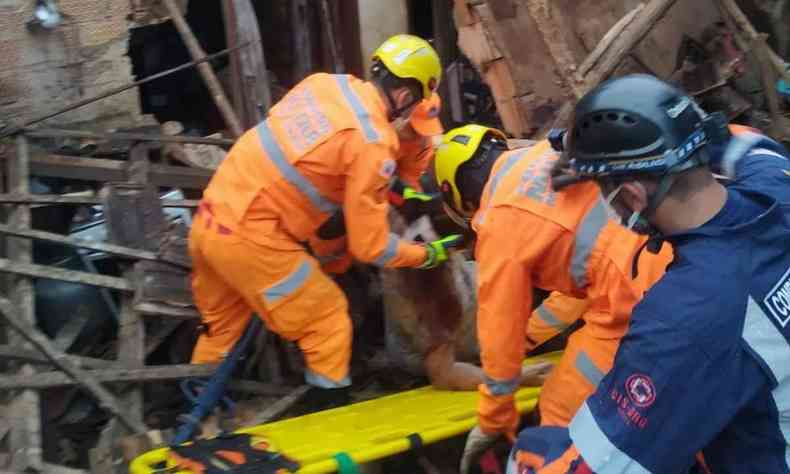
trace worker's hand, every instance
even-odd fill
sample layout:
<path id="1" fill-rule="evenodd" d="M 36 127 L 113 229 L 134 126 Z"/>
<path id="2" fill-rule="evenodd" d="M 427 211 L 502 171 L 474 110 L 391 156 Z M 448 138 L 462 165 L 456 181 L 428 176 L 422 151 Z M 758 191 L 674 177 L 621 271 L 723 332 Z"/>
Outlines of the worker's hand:
<path id="1" fill-rule="evenodd" d="M 390 203 L 398 207 L 400 207 L 409 202 L 418 203 L 428 203 L 440 198 L 440 194 L 436 193 L 427 193 L 421 192 L 403 183 L 400 179 L 396 178 L 393 182 L 389 194 L 389 199 Z"/>
<path id="2" fill-rule="evenodd" d="M 455 247 L 462 245 L 463 241 L 463 236 L 459 234 L 454 234 L 431 242 L 426 245 L 427 255 L 426 261 L 418 268 L 427 269 L 431 269 L 437 267 L 449 259 L 449 249 Z"/>
<path id="3" fill-rule="evenodd" d="M 486 434 L 476 425 L 470 432 L 467 438 L 460 464 L 460 473 L 464 474 L 468 473 L 474 461 L 478 458 L 480 454 L 493 445 L 493 443 L 501 436 L 498 434 Z"/>
<path id="4" fill-rule="evenodd" d="M 527 387 L 539 387 L 543 385 L 550 372 L 554 368 L 554 364 L 551 362 L 541 362 L 522 367 L 520 385 Z"/>

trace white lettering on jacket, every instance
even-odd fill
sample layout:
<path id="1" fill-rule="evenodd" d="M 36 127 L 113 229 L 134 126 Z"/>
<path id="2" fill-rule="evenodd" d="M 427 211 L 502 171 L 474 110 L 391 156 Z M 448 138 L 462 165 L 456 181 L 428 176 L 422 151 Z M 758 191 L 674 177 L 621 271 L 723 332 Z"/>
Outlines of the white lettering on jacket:
<path id="1" fill-rule="evenodd" d="M 763 301 L 765 305 L 783 328 L 790 322 L 790 269 L 788 269 L 768 294 Z"/>

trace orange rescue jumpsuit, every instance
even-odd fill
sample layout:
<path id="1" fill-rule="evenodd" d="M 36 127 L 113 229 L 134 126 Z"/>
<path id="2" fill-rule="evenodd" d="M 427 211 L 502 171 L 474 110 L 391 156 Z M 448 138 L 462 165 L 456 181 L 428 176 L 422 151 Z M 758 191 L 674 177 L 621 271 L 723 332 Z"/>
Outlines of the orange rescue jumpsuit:
<path id="1" fill-rule="evenodd" d="M 645 237 L 629 231 L 610 219 L 598 188 L 593 182 L 581 183 L 558 193 L 551 189 L 550 170 L 558 157 L 546 140 L 530 148 L 508 151 L 497 159 L 472 224 L 477 234 L 476 256 L 479 266 L 478 301 L 478 334 L 486 383 L 480 386 L 479 423 L 485 433 L 505 433 L 513 439 L 519 421 L 513 398 L 526 346 L 524 336 L 532 308 L 532 288 L 536 287 L 587 299 L 589 306 L 583 316 L 586 325 L 571 336 L 561 361 L 544 385 L 539 405 L 542 424 L 566 425 L 582 402 L 593 390 L 604 373 L 610 369 L 621 337 L 625 334 L 632 308 L 645 292 L 663 273 L 672 255 L 667 247 L 658 256 L 647 252 L 639 260 L 639 277 L 632 281 L 631 264 L 633 257 L 646 241 Z"/>
<path id="2" fill-rule="evenodd" d="M 440 136 L 443 131 L 441 123 L 437 117 L 441 104 L 441 100 L 438 94 L 433 94 L 431 99 L 422 101 L 415 109 L 410 119 L 411 126 L 415 129 L 416 138 L 408 140 L 401 140 L 398 152 L 398 160 L 397 174 L 400 179 L 409 186 L 418 191 L 422 190 L 420 179 L 430 165 L 434 156 L 434 149 L 432 142 L 434 136 Z M 313 255 L 319 260 L 323 271 L 334 274 L 342 274 L 349 270 L 354 261 L 347 248 L 347 239 L 345 235 L 329 239 L 323 239 L 317 235 L 312 235 L 309 240 L 309 245 Z M 392 204 L 399 205 L 396 200 L 391 200 Z"/>
<path id="3" fill-rule="evenodd" d="M 574 323 L 580 319 L 589 306 L 587 300 L 571 297 L 556 291 L 554 291 L 533 311 L 527 322 L 525 352 L 528 353 L 550 339 L 560 334 Z"/>
<path id="4" fill-rule="evenodd" d="M 324 221 L 343 206 L 349 250 L 357 260 L 390 267 L 417 267 L 427 259 L 424 246 L 402 241 L 388 230 L 386 197 L 389 181 L 397 167 L 399 142 L 395 130 L 388 121 L 385 105 L 374 86 L 348 75 L 313 74 L 298 84 L 271 110 L 266 120 L 240 137 L 210 181 L 190 233 L 190 251 L 194 268 L 192 284 L 195 300 L 208 330 L 199 337 L 191 360 L 196 363 L 215 361 L 228 352 L 245 328 L 254 310 L 276 334 L 298 343 L 306 358 L 306 379 L 311 385 L 329 388 L 347 386 L 352 330 L 344 294 L 303 247 Z"/>

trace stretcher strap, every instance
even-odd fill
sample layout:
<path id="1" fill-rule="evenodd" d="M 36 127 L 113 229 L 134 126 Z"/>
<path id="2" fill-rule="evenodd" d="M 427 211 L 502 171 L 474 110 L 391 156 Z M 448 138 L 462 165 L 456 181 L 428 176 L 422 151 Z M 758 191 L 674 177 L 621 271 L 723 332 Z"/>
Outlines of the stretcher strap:
<path id="1" fill-rule="evenodd" d="M 356 464 L 348 454 L 344 452 L 338 452 L 332 457 L 337 461 L 338 465 L 338 474 L 359 474 L 358 468 Z"/>

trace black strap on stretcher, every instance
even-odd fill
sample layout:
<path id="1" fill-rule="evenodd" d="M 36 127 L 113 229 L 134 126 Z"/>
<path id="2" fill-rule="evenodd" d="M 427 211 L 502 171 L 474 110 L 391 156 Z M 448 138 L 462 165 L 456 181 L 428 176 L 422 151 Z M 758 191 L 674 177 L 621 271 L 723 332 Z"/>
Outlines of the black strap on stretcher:
<path id="1" fill-rule="evenodd" d="M 171 461 L 178 464 L 179 468 L 202 474 L 244 474 L 248 473 L 265 474 L 281 474 L 294 472 L 300 468 L 300 464 L 285 455 L 268 449 L 269 445 L 265 441 L 255 442 L 251 434 L 227 434 L 215 438 L 198 440 L 188 444 L 171 447 L 169 455 Z"/>

